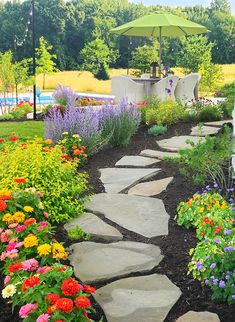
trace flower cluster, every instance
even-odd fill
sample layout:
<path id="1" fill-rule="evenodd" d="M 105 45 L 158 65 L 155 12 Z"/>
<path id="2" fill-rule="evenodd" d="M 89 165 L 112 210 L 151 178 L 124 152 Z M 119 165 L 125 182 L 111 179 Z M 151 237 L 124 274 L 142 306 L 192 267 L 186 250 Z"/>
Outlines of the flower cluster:
<path id="1" fill-rule="evenodd" d="M 62 139 L 57 143 L 61 148 L 64 153 L 61 157 L 66 160 L 69 161 L 78 161 L 79 165 L 81 165 L 86 161 L 87 157 L 86 151 L 86 147 L 81 145 L 81 139 L 79 135 L 78 134 L 74 134 L 70 135 L 69 134 L 68 132 L 63 132 L 62 135 Z"/>

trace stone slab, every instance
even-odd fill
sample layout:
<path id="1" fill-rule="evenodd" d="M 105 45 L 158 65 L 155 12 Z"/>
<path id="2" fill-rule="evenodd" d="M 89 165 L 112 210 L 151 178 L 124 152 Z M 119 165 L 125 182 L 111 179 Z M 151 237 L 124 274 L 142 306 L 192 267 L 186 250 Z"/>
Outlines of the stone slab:
<path id="1" fill-rule="evenodd" d="M 160 151 L 148 149 L 141 151 L 140 155 L 143 156 L 154 158 L 157 158 L 161 160 L 165 157 L 176 158 L 174 157 L 179 157 L 179 154 L 174 152 Z"/>
<path id="2" fill-rule="evenodd" d="M 204 138 L 197 136 L 175 136 L 168 139 L 157 141 L 157 144 L 163 149 L 169 150 L 172 151 L 177 151 L 181 149 L 184 149 L 191 148 L 191 145 L 185 142 L 188 140 L 192 141 L 195 145 L 196 144 L 201 140 L 204 140 Z"/>
<path id="3" fill-rule="evenodd" d="M 229 120 L 214 121 L 210 122 L 206 122 L 203 124 L 210 126 L 215 126 L 220 127 L 226 123 L 231 123 L 234 121 L 231 119 L 227 119 Z"/>
<path id="4" fill-rule="evenodd" d="M 154 196 L 159 194 L 166 189 L 168 185 L 173 179 L 173 177 L 170 177 L 162 179 L 159 180 L 141 183 L 138 184 L 130 189 L 128 192 L 129 195 L 136 195 L 149 197 Z"/>
<path id="5" fill-rule="evenodd" d="M 157 174 L 160 170 L 159 168 L 146 169 L 140 168 L 131 169 L 113 168 L 103 168 L 99 170 L 101 174 L 100 180 L 104 184 L 105 190 L 108 193 L 118 193 L 123 192 L 127 189 L 138 183 L 142 180 L 145 180 Z"/>
<path id="6" fill-rule="evenodd" d="M 82 228 L 84 232 L 90 235 L 92 239 L 102 241 L 117 241 L 122 240 L 123 237 L 121 233 L 115 228 L 110 225 L 109 225 L 95 215 L 91 213 L 85 213 L 80 216 L 81 217 L 76 218 L 71 222 L 64 225 L 64 226 L 67 231 L 71 228 L 76 228 L 77 226 Z"/>
<path id="7" fill-rule="evenodd" d="M 86 206 L 91 213 L 98 213 L 102 214 L 107 218 L 121 226 L 131 231 L 149 238 L 168 234 L 168 226 L 169 216 L 166 211 L 162 200 L 154 198 L 138 196 L 133 196 L 125 194 L 110 194 L 102 193 L 93 196 Z"/>
<path id="8" fill-rule="evenodd" d="M 180 297 L 181 293 L 180 289 L 177 287 L 164 275 L 153 274 L 152 275 L 137 277 L 132 277 L 119 280 L 105 286 L 97 290 L 94 296 L 96 300 L 102 307 L 109 322 L 163 322 L 165 318 L 170 310 Z"/>
<path id="9" fill-rule="evenodd" d="M 220 320 L 217 314 L 206 311 L 202 312 L 188 311 L 188 312 L 179 318 L 176 322 L 220 322 Z"/>
<path id="10" fill-rule="evenodd" d="M 199 136 L 204 137 L 202 136 L 217 134 L 219 130 L 220 129 L 216 127 L 206 126 L 198 127 L 200 126 L 196 126 L 192 128 L 190 135 L 193 136 Z"/>
<path id="11" fill-rule="evenodd" d="M 145 167 L 156 164 L 157 163 L 161 161 L 151 158 L 140 156 L 124 156 L 114 165 L 117 167 L 123 166 L 136 167 Z"/>
<path id="12" fill-rule="evenodd" d="M 74 268 L 75 276 L 82 280 L 85 283 L 101 281 L 116 277 L 122 277 L 134 272 L 145 272 L 150 270 L 159 264 L 163 257 L 160 248 L 154 245 L 128 241 L 121 241 L 116 243 L 106 244 L 90 242 L 85 242 L 74 244 L 70 247 L 73 251 L 72 255 L 70 257 L 71 264 Z"/>

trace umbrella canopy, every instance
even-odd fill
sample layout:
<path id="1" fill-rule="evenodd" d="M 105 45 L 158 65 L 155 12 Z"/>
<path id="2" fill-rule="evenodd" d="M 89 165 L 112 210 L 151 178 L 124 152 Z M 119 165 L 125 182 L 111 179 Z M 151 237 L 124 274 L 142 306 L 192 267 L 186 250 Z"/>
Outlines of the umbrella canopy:
<path id="1" fill-rule="evenodd" d="M 130 36 L 137 36 L 159 38 L 160 45 L 159 52 L 159 63 L 161 67 L 161 40 L 163 36 L 172 37 L 179 37 L 187 35 L 192 35 L 204 33 L 208 31 L 207 28 L 201 25 L 171 14 L 165 13 L 160 14 L 153 14 L 141 17 L 128 23 L 122 25 L 111 30 L 111 32 L 121 35 Z"/>

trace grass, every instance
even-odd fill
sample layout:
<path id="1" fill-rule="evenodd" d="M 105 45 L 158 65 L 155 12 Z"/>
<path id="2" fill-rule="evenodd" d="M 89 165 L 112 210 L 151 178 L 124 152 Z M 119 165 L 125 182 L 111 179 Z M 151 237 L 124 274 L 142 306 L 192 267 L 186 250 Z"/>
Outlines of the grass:
<path id="1" fill-rule="evenodd" d="M 43 122 L 39 121 L 27 121 L 23 122 L 0 122 L 0 137 L 6 138 L 11 136 L 13 132 L 16 136 L 20 138 L 28 138 L 43 137 L 44 133 L 44 127 Z"/>
<path id="2" fill-rule="evenodd" d="M 111 94 L 111 81 L 109 80 L 106 81 L 98 80 L 89 72 L 85 71 L 63 71 L 46 76 L 46 90 L 54 90 L 59 83 L 63 84 L 63 85 L 72 87 L 75 90 L 81 92 L 90 93 Z M 224 76 L 223 84 L 234 81 L 235 77 L 235 64 L 228 65 L 222 65 L 221 64 Z M 124 69 L 110 69 L 110 77 L 118 75 L 126 75 L 128 70 Z M 37 86 L 42 87 L 43 78 L 41 74 L 37 78 Z M 183 75 L 179 68 L 174 68 L 176 75 L 181 76 Z"/>

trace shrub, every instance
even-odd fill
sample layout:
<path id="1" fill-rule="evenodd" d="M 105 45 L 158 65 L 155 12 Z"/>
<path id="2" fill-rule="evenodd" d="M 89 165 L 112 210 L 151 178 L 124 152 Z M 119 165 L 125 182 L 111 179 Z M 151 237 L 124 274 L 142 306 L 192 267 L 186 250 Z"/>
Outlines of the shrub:
<path id="1" fill-rule="evenodd" d="M 166 125 L 173 124 L 182 119 L 185 112 L 185 109 L 181 103 L 177 101 L 176 102 L 172 100 L 166 100 L 168 101 L 163 101 L 159 103 L 158 107 L 155 109 L 151 108 L 146 111 L 146 122 L 149 126 L 157 124 L 161 124 Z"/>
<path id="2" fill-rule="evenodd" d="M 167 129 L 167 126 L 159 125 L 155 125 L 148 130 L 148 134 L 155 136 L 161 135 L 165 133 L 166 133 Z"/>
<path id="3" fill-rule="evenodd" d="M 72 88 L 61 85 L 58 85 L 58 86 L 52 95 L 54 98 L 57 104 L 66 107 L 76 106 L 76 101 L 77 95 L 73 89 Z"/>
<path id="4" fill-rule="evenodd" d="M 196 145 L 191 142 L 192 148 L 179 151 L 180 155 L 180 159 L 176 159 L 173 161 L 181 163 L 184 167 L 181 171 L 181 173 L 187 176 L 192 177 L 193 181 L 196 185 L 204 184 L 206 180 L 211 180 L 212 182 L 216 182 L 222 187 L 227 188 L 227 181 L 224 172 L 225 163 L 232 153 L 232 142 L 230 137 L 231 131 L 229 128 L 225 127 L 225 131 L 222 135 L 214 137 L 206 136 L 205 140 L 200 142 Z"/>
<path id="5" fill-rule="evenodd" d="M 50 219 L 51 222 L 64 222 L 80 213 L 82 213 L 84 209 L 84 199 L 81 197 L 87 188 L 87 179 L 85 174 L 80 173 L 76 173 L 77 162 L 65 162 L 62 157 L 63 153 L 59 146 L 52 148 L 44 148 L 39 144 L 35 142 L 17 146 L 15 149 L 9 147 L 7 152 L 5 151 L 0 154 L 0 188 L 16 188 L 16 184 L 12 179 L 16 177 L 22 177 L 26 178 L 25 187 L 33 187 L 44 194 L 42 198 L 45 210 L 51 214 Z"/>
<path id="6" fill-rule="evenodd" d="M 1 115 L 0 116 L 0 120 L 9 120 L 14 119 L 14 116 L 12 114 L 8 113 Z"/>
<path id="7" fill-rule="evenodd" d="M 118 106 L 113 106 L 115 107 L 110 106 L 104 107 L 102 111 L 101 121 L 102 135 L 104 138 L 108 138 L 108 142 L 113 146 L 127 146 L 129 143 L 131 138 L 137 130 L 139 126 L 141 117 L 137 107 L 133 106 L 128 106 L 124 101 Z"/>
<path id="8" fill-rule="evenodd" d="M 205 106 L 199 111 L 198 112 L 198 117 L 197 117 L 199 121 L 212 121 L 221 120 L 223 115 L 221 110 L 219 106 L 215 105 L 207 105 L 209 106 Z"/>

